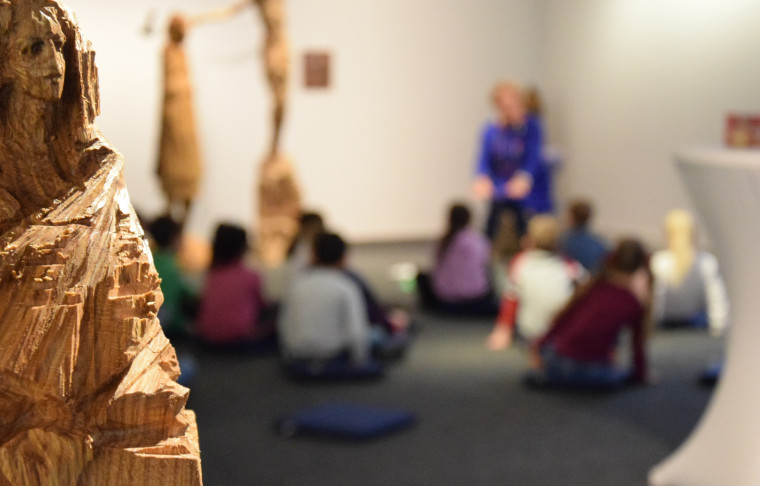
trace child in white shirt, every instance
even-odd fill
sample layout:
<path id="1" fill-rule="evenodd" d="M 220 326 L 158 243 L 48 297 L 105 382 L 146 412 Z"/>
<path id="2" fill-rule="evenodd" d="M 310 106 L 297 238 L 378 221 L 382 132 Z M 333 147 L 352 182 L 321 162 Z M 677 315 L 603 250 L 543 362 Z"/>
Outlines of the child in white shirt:
<path id="1" fill-rule="evenodd" d="M 364 302 L 360 289 L 343 271 L 346 243 L 337 235 L 323 232 L 314 238 L 314 266 L 297 273 L 284 300 L 279 326 L 282 351 L 286 361 L 293 360 L 344 361 L 347 366 L 358 369 L 369 363 L 370 345 L 370 327 Z"/>
<path id="2" fill-rule="evenodd" d="M 548 329 L 555 315 L 566 303 L 571 296 L 577 283 L 585 277 L 585 272 L 579 263 L 564 258 L 556 252 L 561 227 L 555 217 L 545 215 L 538 215 L 531 219 L 528 225 L 527 233 L 522 242 L 523 250 L 510 261 L 507 271 L 507 286 L 504 293 L 495 326 L 486 343 L 491 350 L 505 349 L 511 345 L 516 328 L 520 336 L 532 342 L 541 337 Z"/>

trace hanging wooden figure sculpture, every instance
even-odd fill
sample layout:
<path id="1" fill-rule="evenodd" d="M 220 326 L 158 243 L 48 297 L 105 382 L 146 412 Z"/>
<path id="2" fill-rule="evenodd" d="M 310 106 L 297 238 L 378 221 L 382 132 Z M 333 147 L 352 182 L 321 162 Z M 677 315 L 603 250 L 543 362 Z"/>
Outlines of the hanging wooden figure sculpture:
<path id="1" fill-rule="evenodd" d="M 192 22 L 181 14 L 174 14 L 169 21 L 167 43 L 164 50 L 164 85 L 162 121 L 157 168 L 158 175 L 167 204 L 166 213 L 184 225 L 192 204 L 198 192 L 202 169 L 201 158 L 195 120 L 192 90 L 192 86 L 184 44 L 186 34 Z"/>
<path id="2" fill-rule="evenodd" d="M 265 35 L 263 56 L 268 85 L 273 98 L 272 119 L 272 134 L 267 153 L 260 165 L 258 184 L 259 230 L 258 250 L 260 258 L 267 264 L 276 265 L 284 259 L 291 241 L 297 232 L 301 206 L 300 191 L 292 163 L 280 150 L 281 134 L 286 110 L 290 55 L 285 26 L 285 6 L 283 0 L 243 0 L 228 7 L 214 12 L 212 16 L 218 19 L 232 16 L 254 4 L 257 9 L 264 25 Z"/>
<path id="3" fill-rule="evenodd" d="M 254 0 L 265 26 L 266 35 L 264 47 L 264 60 L 267 77 L 274 103 L 272 117 L 273 127 L 270 151 L 261 165 L 259 177 L 259 201 L 260 255 L 263 261 L 272 264 L 278 263 L 284 259 L 288 248 L 298 229 L 298 219 L 300 215 L 300 193 L 293 166 L 288 158 L 280 152 L 279 146 L 287 99 L 287 87 L 289 76 L 289 47 L 285 29 L 284 0 Z"/>
<path id="4" fill-rule="evenodd" d="M 48 486 L 52 485 L 109 486 L 133 485 L 200 486 L 202 482 L 195 416 L 184 408 L 189 391 L 175 382 L 179 374 L 175 352 L 161 330 L 156 314 L 162 300 L 158 276 L 126 190 L 123 174 L 124 159 L 101 135 L 93 123 L 99 111 L 97 70 L 89 43 L 83 39 L 71 12 L 56 0 L 0 0 L 0 412 L 0 485 Z"/>

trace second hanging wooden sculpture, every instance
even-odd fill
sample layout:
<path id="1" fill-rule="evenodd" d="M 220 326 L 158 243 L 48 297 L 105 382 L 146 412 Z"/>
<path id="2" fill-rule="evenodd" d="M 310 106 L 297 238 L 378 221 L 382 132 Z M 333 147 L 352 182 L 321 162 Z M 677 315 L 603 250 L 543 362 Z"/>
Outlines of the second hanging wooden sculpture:
<path id="1" fill-rule="evenodd" d="M 218 19 L 228 18 L 251 6 L 255 6 L 263 23 L 265 36 L 262 55 L 268 84 L 272 97 L 272 132 L 268 150 L 259 166 L 258 183 L 258 221 L 259 231 L 258 252 L 261 260 L 270 265 L 276 265 L 286 258 L 287 250 L 298 230 L 298 221 L 301 209 L 301 197 L 294 167 L 289 158 L 282 153 L 280 146 L 282 130 L 286 109 L 290 66 L 290 51 L 285 25 L 285 7 L 284 0 L 242 0 L 228 7 L 214 11 L 209 16 Z"/>
<path id="2" fill-rule="evenodd" d="M 285 26 L 285 8 L 283 0 L 253 0 L 253 4 L 257 7 L 265 28 L 265 38 L 263 57 L 268 82 L 273 99 L 272 122 L 272 135 L 269 153 L 265 157 L 260 167 L 258 195 L 260 236 L 259 252 L 262 260 L 270 264 L 277 264 L 285 258 L 287 250 L 298 229 L 298 219 L 300 215 L 300 191 L 291 161 L 280 150 L 281 133 L 286 108 L 289 73 L 290 52 Z"/>

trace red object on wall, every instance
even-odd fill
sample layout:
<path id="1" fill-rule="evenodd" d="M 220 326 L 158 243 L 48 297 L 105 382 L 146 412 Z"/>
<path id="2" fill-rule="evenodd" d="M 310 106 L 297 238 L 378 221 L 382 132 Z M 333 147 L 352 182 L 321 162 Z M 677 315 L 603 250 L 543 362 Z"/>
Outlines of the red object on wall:
<path id="1" fill-rule="evenodd" d="M 326 52 L 306 52 L 303 57 L 304 61 L 304 85 L 309 88 L 328 88 L 330 85 L 330 55 Z"/>
<path id="2" fill-rule="evenodd" d="M 760 114 L 743 114 L 729 113 L 726 118 L 725 140 L 725 144 L 730 147 L 744 148 L 753 147 L 760 147 Z"/>

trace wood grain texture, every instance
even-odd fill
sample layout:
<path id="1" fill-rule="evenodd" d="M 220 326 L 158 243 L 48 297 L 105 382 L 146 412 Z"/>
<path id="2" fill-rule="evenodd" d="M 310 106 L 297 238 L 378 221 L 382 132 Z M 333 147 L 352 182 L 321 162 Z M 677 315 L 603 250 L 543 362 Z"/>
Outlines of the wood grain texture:
<path id="1" fill-rule="evenodd" d="M 176 13 L 169 22 L 167 43 L 164 49 L 164 89 L 161 130 L 157 170 L 163 192 L 167 201 L 167 214 L 171 214 L 179 221 L 184 223 L 191 205 L 198 192 L 201 176 L 202 166 L 196 127 L 192 87 L 184 45 L 184 40 L 189 24 L 188 20 Z"/>
<path id="2" fill-rule="evenodd" d="M 158 276 L 126 190 L 123 175 L 123 158 L 102 138 L 93 123 L 98 111 L 97 76 L 92 49 L 81 36 L 70 12 L 55 0 L 0 0 L 0 485 L 202 485 L 195 417 L 184 408 L 189 391 L 175 382 L 180 373 L 174 350 L 162 332 L 156 314 L 162 300 Z"/>
<path id="3" fill-rule="evenodd" d="M 288 249 L 298 230 L 300 211 L 300 192 L 293 166 L 288 158 L 281 155 L 273 155 L 266 158 L 262 164 L 259 176 L 259 222 L 260 226 L 259 237 L 259 256 L 263 262 L 274 265 L 280 263 L 286 258 Z"/>
<path id="4" fill-rule="evenodd" d="M 287 101 L 287 90 L 290 68 L 290 50 L 286 27 L 284 0 L 252 0 L 258 10 L 265 29 L 265 40 L 263 48 L 263 58 L 267 79 L 271 92 L 273 105 L 272 118 L 272 136 L 269 155 L 262 162 L 259 177 L 259 255 L 262 261 L 275 266 L 284 260 L 289 246 L 298 230 L 298 221 L 300 214 L 300 190 L 293 165 L 280 151 L 280 142 Z"/>
<path id="5" fill-rule="evenodd" d="M 257 11 L 264 28 L 264 40 L 261 54 L 272 102 L 272 132 L 268 150 L 259 168 L 258 188 L 259 226 L 258 256 L 265 263 L 273 266 L 283 262 L 289 246 L 298 229 L 301 199 L 294 167 L 280 149 L 281 136 L 286 110 L 290 69 L 290 48 L 286 27 L 285 0 L 240 0 L 233 4 L 191 17 L 175 16 L 170 23 L 170 41 L 165 51 L 166 75 L 161 161 L 158 172 L 167 171 L 166 175 L 161 174 L 162 184 L 172 206 L 179 206 L 171 201 L 185 201 L 185 207 L 189 208 L 190 192 L 181 195 L 179 188 L 193 188 L 189 181 L 197 181 L 193 160 L 197 157 L 197 143 L 190 133 L 194 128 L 191 114 L 190 87 L 182 43 L 185 30 L 203 23 L 228 19 L 253 6 Z M 175 158 L 170 167 L 163 160 Z M 169 178 L 169 169 L 175 174 Z M 170 191 L 175 191 L 175 195 L 170 197 Z M 172 209 L 169 214 L 178 214 Z M 187 169 L 181 168 L 188 163 Z"/>

